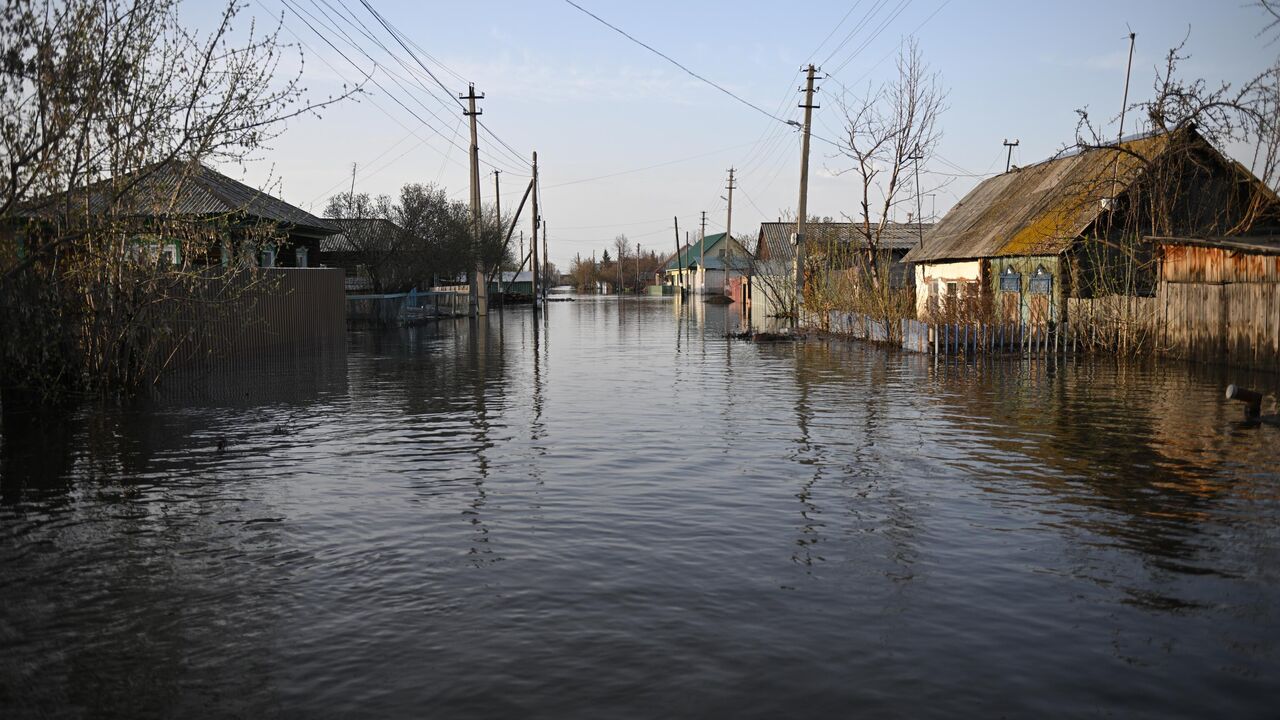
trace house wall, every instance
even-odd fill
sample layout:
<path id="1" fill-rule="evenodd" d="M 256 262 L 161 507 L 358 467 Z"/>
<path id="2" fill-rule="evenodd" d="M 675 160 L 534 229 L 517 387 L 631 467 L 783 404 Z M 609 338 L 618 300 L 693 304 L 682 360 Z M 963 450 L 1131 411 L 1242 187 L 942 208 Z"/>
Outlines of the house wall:
<path id="1" fill-rule="evenodd" d="M 1066 309 L 1064 299 L 1063 264 L 1059 255 L 1048 256 L 999 257 L 989 259 L 988 287 L 993 296 L 992 308 L 996 322 L 1038 325 L 1044 325 L 1050 320 L 1058 324 L 1064 320 Z M 1018 285 L 1017 291 L 1010 288 L 1015 281 Z M 1040 292 L 1048 284 L 1048 293 Z"/>
<path id="2" fill-rule="evenodd" d="M 982 280 L 982 262 L 977 260 L 939 263 L 920 263 L 916 265 L 915 272 L 916 304 L 917 318 L 928 319 L 930 311 L 930 297 L 932 293 L 939 297 L 945 296 L 948 282 L 960 285 L 970 283 L 979 284 Z"/>

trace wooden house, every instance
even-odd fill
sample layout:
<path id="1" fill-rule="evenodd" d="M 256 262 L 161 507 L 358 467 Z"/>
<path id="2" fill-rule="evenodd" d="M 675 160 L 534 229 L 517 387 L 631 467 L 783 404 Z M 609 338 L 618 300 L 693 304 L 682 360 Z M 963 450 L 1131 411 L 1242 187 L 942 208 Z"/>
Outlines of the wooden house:
<path id="1" fill-rule="evenodd" d="M 1154 248 L 1143 236 L 1188 234 L 1213 236 L 1272 228 L 1280 217 L 1275 195 L 1243 167 L 1226 157 L 1192 129 L 1128 138 L 1113 147 L 1087 148 L 984 180 L 945 216 L 904 259 L 915 264 L 918 315 L 923 319 L 960 315 L 970 319 L 1046 326 L 1065 322 L 1071 300 L 1118 295 L 1152 297 L 1155 293 L 1157 265 Z"/>

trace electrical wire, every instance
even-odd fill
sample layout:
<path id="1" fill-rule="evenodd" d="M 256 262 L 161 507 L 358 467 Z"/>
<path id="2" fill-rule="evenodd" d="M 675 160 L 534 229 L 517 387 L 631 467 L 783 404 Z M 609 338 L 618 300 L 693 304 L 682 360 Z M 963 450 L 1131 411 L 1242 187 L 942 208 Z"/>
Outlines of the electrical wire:
<path id="1" fill-rule="evenodd" d="M 768 111 L 736 94 L 724 87 L 687 67 L 659 50 L 635 37 L 624 30 L 586 9 L 572 0 L 565 0 L 566 3 L 625 37 L 629 40 L 666 60 L 689 75 L 713 87 L 742 104 L 764 115 L 784 124 L 792 123 Z"/>

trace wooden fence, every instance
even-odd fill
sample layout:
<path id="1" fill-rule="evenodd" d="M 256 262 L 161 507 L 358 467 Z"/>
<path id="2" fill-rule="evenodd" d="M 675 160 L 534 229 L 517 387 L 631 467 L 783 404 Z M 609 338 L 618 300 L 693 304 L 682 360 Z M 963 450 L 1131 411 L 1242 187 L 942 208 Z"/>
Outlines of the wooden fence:
<path id="1" fill-rule="evenodd" d="M 1174 283 L 1162 282 L 1155 297 L 1113 297 L 1069 300 L 1069 321 L 1064 324 L 991 323 L 979 322 L 934 323 L 902 318 L 894 329 L 885 320 L 848 312 L 829 312 L 827 326 L 830 332 L 879 343 L 898 345 L 911 352 L 945 355 L 970 355 L 982 353 L 1012 353 L 1042 355 L 1106 352 L 1128 355 L 1153 353 L 1206 362 L 1221 362 L 1250 369 L 1280 371 L 1280 286 L 1275 283 Z"/>
<path id="2" fill-rule="evenodd" d="M 1162 282 L 1159 289 L 1163 326 L 1160 342 L 1162 351 L 1174 356 L 1203 361 L 1223 361 L 1242 367 L 1280 371 L 1280 284 L 1273 282 L 1242 282 L 1222 283 L 1200 282 Z"/>

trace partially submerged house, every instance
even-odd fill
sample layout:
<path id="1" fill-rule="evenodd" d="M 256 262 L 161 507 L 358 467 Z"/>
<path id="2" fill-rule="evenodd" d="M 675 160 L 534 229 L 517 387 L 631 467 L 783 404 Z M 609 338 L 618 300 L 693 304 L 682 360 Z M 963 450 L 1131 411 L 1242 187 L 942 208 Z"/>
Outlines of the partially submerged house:
<path id="1" fill-rule="evenodd" d="M 404 242 L 404 231 L 395 223 L 382 218 L 343 218 L 326 220 L 339 229 L 338 233 L 322 239 L 320 246 L 319 263 L 329 267 L 343 268 L 345 277 L 345 286 L 348 292 L 364 292 L 379 290 L 390 292 L 402 290 L 402 277 L 408 269 L 394 257 Z"/>
<path id="2" fill-rule="evenodd" d="M 77 215 L 87 227 L 127 228 L 137 246 L 152 255 L 176 264 L 226 264 L 234 259 L 262 266 L 305 267 L 317 265 L 321 239 L 339 232 L 336 226 L 278 198 L 233 179 L 199 163 L 174 160 L 133 173 L 95 183 L 82 190 L 33 202 L 21 213 L 35 222 L 58 225 Z M 30 240 L 38 242 L 39 231 L 33 228 Z"/>
<path id="3" fill-rule="evenodd" d="M 1076 151 L 990 178 L 979 184 L 936 225 L 904 259 L 914 264 L 918 315 L 922 318 L 959 317 L 1020 324 L 1059 324 L 1066 321 L 1071 300 L 1115 296 L 1154 296 L 1157 275 L 1156 250 L 1142 238 L 1153 234 L 1213 236 L 1272 228 L 1278 220 L 1276 196 L 1245 168 L 1226 157 L 1191 128 L 1177 131 L 1128 138 L 1114 146 Z"/>
<path id="4" fill-rule="evenodd" d="M 717 233 L 681 248 L 679 255 L 673 255 L 666 264 L 664 274 L 672 285 L 691 284 L 691 289 L 700 294 L 721 294 L 725 292 L 727 279 L 734 277 L 742 278 L 748 274 L 751 266 L 750 254 L 736 239 L 728 238 L 726 233 Z"/>
<path id="5" fill-rule="evenodd" d="M 883 272 L 892 288 L 906 288 L 912 285 L 913 279 L 908 266 L 903 261 L 905 255 L 920 244 L 920 239 L 934 226 L 930 223 L 905 223 L 887 222 L 881 227 L 874 225 L 869 228 L 855 222 L 808 222 L 806 226 L 806 249 L 808 257 L 830 269 L 851 270 L 867 268 L 867 252 L 874 238 Z M 796 247 L 791 239 L 796 227 L 795 222 L 763 222 L 760 227 L 754 257 L 757 275 L 792 275 Z"/>

